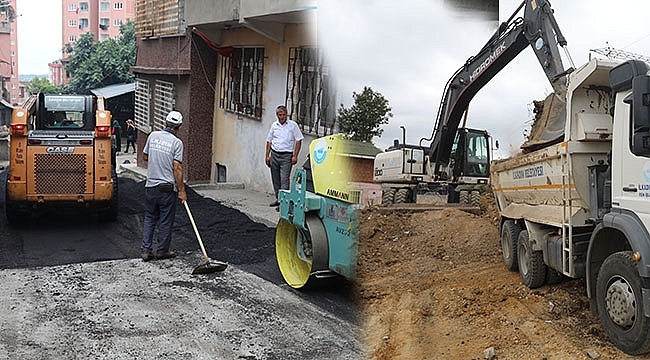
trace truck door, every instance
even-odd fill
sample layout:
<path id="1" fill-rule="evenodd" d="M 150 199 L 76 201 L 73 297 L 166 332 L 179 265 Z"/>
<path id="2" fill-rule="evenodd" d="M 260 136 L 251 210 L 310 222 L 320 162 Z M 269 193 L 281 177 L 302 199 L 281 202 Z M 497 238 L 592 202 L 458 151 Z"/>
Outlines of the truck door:
<path id="1" fill-rule="evenodd" d="M 635 79 L 632 91 L 617 94 L 615 107 L 614 132 L 612 147 L 612 206 L 632 210 L 645 224 L 647 229 L 650 224 L 650 145 L 648 141 L 650 137 L 650 108 L 647 102 L 643 101 L 643 97 L 634 95 L 648 94 L 650 90 L 650 77 L 645 75 L 637 77 L 644 79 L 645 85 Z"/>

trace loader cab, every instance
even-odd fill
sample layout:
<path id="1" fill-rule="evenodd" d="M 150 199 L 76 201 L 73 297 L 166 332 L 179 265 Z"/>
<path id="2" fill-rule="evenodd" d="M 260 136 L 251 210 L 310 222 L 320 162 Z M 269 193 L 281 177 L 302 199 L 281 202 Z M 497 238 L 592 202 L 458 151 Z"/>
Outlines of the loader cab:
<path id="1" fill-rule="evenodd" d="M 40 94 L 37 103 L 37 111 L 35 119 L 34 130 L 53 131 L 57 132 L 86 131 L 93 131 L 94 127 L 94 116 L 95 110 L 93 106 L 92 96 L 72 96 L 46 95 Z"/>

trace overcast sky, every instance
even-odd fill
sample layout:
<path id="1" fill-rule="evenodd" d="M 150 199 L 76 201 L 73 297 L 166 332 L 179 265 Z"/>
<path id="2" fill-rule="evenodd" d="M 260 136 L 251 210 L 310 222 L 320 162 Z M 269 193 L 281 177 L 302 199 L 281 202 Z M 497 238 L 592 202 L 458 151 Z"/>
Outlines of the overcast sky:
<path id="1" fill-rule="evenodd" d="M 61 58 L 61 30 L 62 2 L 58 0 L 17 0 L 18 28 L 18 70 L 20 75 L 48 75 L 48 63 Z"/>
<path id="2" fill-rule="evenodd" d="M 378 0 L 319 0 L 319 44 L 324 48 L 338 81 L 339 101 L 349 107 L 352 103 L 352 92 L 360 92 L 365 85 L 381 93 L 389 100 L 394 116 L 386 126 L 382 137 L 373 141 L 381 150 L 392 144 L 393 139 L 402 138 L 401 124 L 407 129 L 407 143 L 417 144 L 421 138 L 430 137 L 444 87 L 451 76 L 469 57 L 476 54 L 494 32 L 498 24 L 486 20 L 474 13 L 458 13 L 444 7 L 442 0 L 416 0 L 402 1 Z M 589 50 L 609 46 L 650 56 L 650 26 L 647 18 L 650 13 L 650 0 L 583 0 L 551 1 L 557 22 L 568 42 L 567 47 L 576 67 L 589 60 Z M 524 139 L 523 134 L 533 116 L 530 110 L 532 100 L 543 100 L 552 90 L 532 50 L 528 47 L 476 95 L 469 107 L 468 126 L 487 129 L 500 144 L 500 150 L 495 154 L 500 157 L 516 152 Z M 500 0 L 499 21 L 505 21 L 520 4 L 521 0 Z M 571 65 L 564 59 L 565 68 Z"/>

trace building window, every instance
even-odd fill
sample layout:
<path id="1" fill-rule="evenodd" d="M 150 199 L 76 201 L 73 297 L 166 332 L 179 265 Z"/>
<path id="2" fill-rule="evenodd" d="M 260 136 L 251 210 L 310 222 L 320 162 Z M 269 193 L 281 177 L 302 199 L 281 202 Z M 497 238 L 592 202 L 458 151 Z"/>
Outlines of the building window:
<path id="1" fill-rule="evenodd" d="M 79 12 L 87 12 L 89 11 L 88 2 L 80 2 L 79 5 Z"/>
<path id="2" fill-rule="evenodd" d="M 109 39 L 110 37 L 110 35 L 108 34 L 100 34 L 99 37 L 99 41 L 104 41 Z"/>
<path id="3" fill-rule="evenodd" d="M 221 68 L 220 106 L 226 110 L 256 118 L 261 120 L 262 114 L 262 87 L 264 75 L 264 48 L 252 47 L 246 48 L 235 48 L 229 57 L 222 57 Z"/>
<path id="4" fill-rule="evenodd" d="M 75 19 L 72 19 L 68 20 L 68 27 L 77 27 L 77 20 Z"/>
<path id="5" fill-rule="evenodd" d="M 102 30 L 108 30 L 109 28 L 110 23 L 110 19 L 108 18 L 101 18 L 100 21 L 99 28 Z"/>
<path id="6" fill-rule="evenodd" d="M 135 29 L 135 36 L 140 37 L 161 36 L 183 34 L 185 33 L 184 10 L 184 1 L 178 0 L 160 0 L 156 1 L 148 0 L 136 0 Z"/>
<path id="7" fill-rule="evenodd" d="M 122 25 L 122 19 L 114 19 L 113 22 L 113 26 L 118 27 Z"/>
<path id="8" fill-rule="evenodd" d="M 74 35 L 70 35 L 68 38 L 68 42 L 71 43 L 75 43 L 76 41 L 76 36 Z"/>
<path id="9" fill-rule="evenodd" d="M 100 12 L 109 12 L 110 10 L 110 2 L 107 2 L 103 1 L 101 2 L 100 3 Z"/>
<path id="10" fill-rule="evenodd" d="M 149 118 L 150 114 L 150 101 L 149 103 L 150 96 L 149 81 L 138 78 L 136 80 L 136 86 L 134 108 L 134 121 L 138 129 L 146 133 L 151 133 L 151 126 Z"/>
<path id="11" fill-rule="evenodd" d="M 115 2 L 114 5 L 114 9 L 117 10 L 122 10 L 123 8 L 123 3 L 121 2 Z"/>
<path id="12" fill-rule="evenodd" d="M 153 130 L 161 130 L 165 128 L 165 121 L 166 117 L 170 111 L 174 110 L 175 106 L 175 92 L 174 83 L 160 80 L 156 80 L 154 94 L 154 119 Z"/>
<path id="13" fill-rule="evenodd" d="M 68 11 L 69 11 L 73 12 L 77 10 L 77 7 L 75 3 L 72 3 L 68 4 Z"/>
<path id="14" fill-rule="evenodd" d="M 87 18 L 81 18 L 83 19 L 79 19 L 79 29 L 84 29 L 89 27 L 89 22 Z"/>
<path id="15" fill-rule="evenodd" d="M 322 52 L 317 48 L 307 47 L 289 48 L 289 59 L 287 75 L 287 86 L 285 99 L 289 118 L 295 121 L 300 125 L 303 132 L 322 136 L 333 134 L 335 130 L 335 121 L 336 117 L 335 110 L 336 105 L 335 98 L 335 93 L 332 88 L 332 81 L 329 74 L 328 68 L 324 63 Z"/>

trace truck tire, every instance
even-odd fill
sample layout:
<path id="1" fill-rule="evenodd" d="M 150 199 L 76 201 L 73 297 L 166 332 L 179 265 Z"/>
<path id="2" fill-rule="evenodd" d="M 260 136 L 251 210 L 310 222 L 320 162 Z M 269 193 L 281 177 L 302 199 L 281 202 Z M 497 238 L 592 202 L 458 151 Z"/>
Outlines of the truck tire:
<path id="1" fill-rule="evenodd" d="M 475 207 L 480 207 L 480 199 L 481 201 L 480 192 L 475 190 L 473 191 L 471 191 L 469 201 L 470 206 Z"/>
<path id="2" fill-rule="evenodd" d="M 398 203 L 408 203 L 409 201 L 409 193 L 410 193 L 409 189 L 405 188 L 401 188 L 400 190 L 399 188 L 395 194 L 395 198 L 394 202 L 397 204 Z"/>
<path id="3" fill-rule="evenodd" d="M 645 311 L 640 277 L 637 270 L 637 264 L 632 258 L 632 251 L 621 251 L 613 254 L 606 258 L 599 270 L 596 285 L 596 299 L 599 316 L 602 325 L 613 344 L 626 353 L 632 355 L 640 355 L 650 351 L 650 318 L 644 316 Z"/>
<path id="4" fill-rule="evenodd" d="M 517 253 L 519 271 L 522 281 L 522 283 L 532 290 L 543 285 L 546 277 L 546 266 L 543 259 L 543 255 L 541 251 L 534 251 L 530 242 L 529 235 L 527 230 L 522 230 L 519 235 Z"/>
<path id="5" fill-rule="evenodd" d="M 391 205 L 394 203 L 395 191 L 395 189 L 388 189 L 382 192 L 382 206 L 386 206 Z"/>
<path id="6" fill-rule="evenodd" d="M 462 205 L 467 205 L 470 203 L 469 196 L 469 192 L 467 191 L 460 191 L 459 198 L 459 204 Z"/>
<path id="7" fill-rule="evenodd" d="M 518 271 L 517 254 L 517 239 L 522 229 L 514 220 L 508 219 L 503 222 L 500 240 L 504 262 L 508 270 L 513 271 Z"/>

